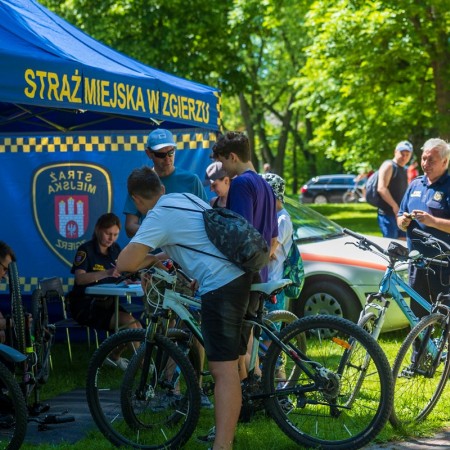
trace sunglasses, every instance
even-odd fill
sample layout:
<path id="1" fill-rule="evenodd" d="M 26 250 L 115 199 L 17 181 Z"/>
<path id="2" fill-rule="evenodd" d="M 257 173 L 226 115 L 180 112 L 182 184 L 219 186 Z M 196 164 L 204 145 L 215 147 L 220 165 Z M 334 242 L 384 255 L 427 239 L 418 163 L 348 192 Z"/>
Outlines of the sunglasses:
<path id="1" fill-rule="evenodd" d="M 165 159 L 168 155 L 168 157 L 172 157 L 174 155 L 175 151 L 175 150 L 172 149 L 167 152 L 163 153 L 157 152 L 152 152 L 152 153 L 155 157 L 161 159 Z"/>
<path id="2" fill-rule="evenodd" d="M 0 265 L 4 270 L 6 273 L 8 271 L 8 267 L 4 265 L 4 264 L 0 262 Z"/>

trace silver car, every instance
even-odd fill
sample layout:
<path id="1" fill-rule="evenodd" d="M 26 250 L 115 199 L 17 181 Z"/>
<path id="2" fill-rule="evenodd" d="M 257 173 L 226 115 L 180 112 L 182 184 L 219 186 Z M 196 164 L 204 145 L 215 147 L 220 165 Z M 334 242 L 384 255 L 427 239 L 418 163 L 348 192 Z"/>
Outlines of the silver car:
<path id="1" fill-rule="evenodd" d="M 377 291 L 387 265 L 384 259 L 370 252 L 365 252 L 350 244 L 355 239 L 343 233 L 340 226 L 308 207 L 298 203 L 290 199 L 286 199 L 285 206 L 291 216 L 294 226 L 295 238 L 304 262 L 305 272 L 305 283 L 299 298 L 291 301 L 290 305 L 291 310 L 300 317 L 306 315 L 321 314 L 330 314 L 344 317 L 357 322 L 362 307 L 368 294 Z M 383 331 L 390 331 L 403 328 L 409 324 L 396 304 L 392 303 L 387 314 Z M 370 239 L 377 243 L 383 248 L 387 248 L 392 239 L 371 236 Z M 404 276 L 407 276 L 405 267 Z"/>

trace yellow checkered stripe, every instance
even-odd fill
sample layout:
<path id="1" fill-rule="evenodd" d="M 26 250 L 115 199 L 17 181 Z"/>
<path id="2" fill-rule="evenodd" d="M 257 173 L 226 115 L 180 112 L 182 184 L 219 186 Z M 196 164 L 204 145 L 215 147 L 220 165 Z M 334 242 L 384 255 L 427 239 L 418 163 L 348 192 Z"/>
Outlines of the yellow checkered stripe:
<path id="1" fill-rule="evenodd" d="M 31 277 L 27 278 L 23 277 L 19 277 L 20 283 L 21 293 L 29 295 L 36 289 L 39 287 L 39 278 L 35 277 Z M 63 284 L 64 292 L 69 292 L 72 288 L 74 284 L 74 278 L 61 278 Z M 3 281 L 0 284 L 0 294 L 9 294 L 9 287 L 7 282 Z"/>
<path id="2" fill-rule="evenodd" d="M 148 131 L 143 131 L 134 134 L 108 135 L 88 134 L 72 134 L 40 136 L 0 136 L 0 153 L 54 153 L 77 152 L 98 152 L 141 151 L 145 150 Z M 172 130 L 177 146 L 177 150 L 187 150 L 210 149 L 216 140 L 216 133 L 199 129 L 187 130 Z"/>

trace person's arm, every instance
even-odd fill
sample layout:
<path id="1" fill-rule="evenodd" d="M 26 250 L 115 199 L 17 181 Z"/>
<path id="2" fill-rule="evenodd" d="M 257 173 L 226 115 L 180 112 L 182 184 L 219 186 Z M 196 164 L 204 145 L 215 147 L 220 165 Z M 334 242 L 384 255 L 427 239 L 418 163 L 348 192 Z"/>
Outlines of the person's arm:
<path id="1" fill-rule="evenodd" d="M 153 249 L 143 244 L 131 242 L 121 251 L 117 260 L 116 267 L 120 272 L 135 272 L 142 268 L 147 267 L 159 261 L 159 259 L 154 255 L 149 254 Z"/>
<path id="2" fill-rule="evenodd" d="M 138 216 L 133 214 L 126 214 L 125 225 L 125 229 L 127 236 L 127 237 L 131 238 L 135 235 L 138 230 L 140 226 L 140 220 Z"/>
<path id="3" fill-rule="evenodd" d="M 399 209 L 399 205 L 395 201 L 392 196 L 388 188 L 390 182 L 393 174 L 393 166 L 391 162 L 384 162 L 380 168 L 379 172 L 377 190 L 380 195 L 385 202 L 392 207 L 395 216 L 397 214 Z"/>
<path id="4" fill-rule="evenodd" d="M 79 269 L 75 270 L 75 283 L 78 285 L 87 285 L 98 282 L 105 278 L 111 277 L 118 278 L 121 274 L 116 267 L 112 267 L 106 270 L 100 271 L 87 272 L 83 269 Z"/>
<path id="5" fill-rule="evenodd" d="M 412 214 L 414 218 L 417 222 L 421 223 L 429 227 L 437 229 L 446 233 L 450 233 L 450 220 L 433 216 L 425 211 L 417 210 L 413 210 Z"/>

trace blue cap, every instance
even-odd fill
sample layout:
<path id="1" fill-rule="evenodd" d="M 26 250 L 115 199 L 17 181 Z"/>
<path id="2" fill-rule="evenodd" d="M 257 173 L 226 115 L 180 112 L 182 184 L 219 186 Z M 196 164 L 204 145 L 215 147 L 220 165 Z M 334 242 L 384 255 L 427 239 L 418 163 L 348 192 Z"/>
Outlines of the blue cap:
<path id="1" fill-rule="evenodd" d="M 172 147 L 176 147 L 176 144 L 174 140 L 173 136 L 171 132 L 165 129 L 154 129 L 149 135 L 147 141 L 147 147 L 154 151 L 157 151 L 165 147 L 171 146 Z"/>

